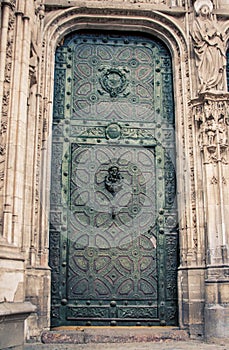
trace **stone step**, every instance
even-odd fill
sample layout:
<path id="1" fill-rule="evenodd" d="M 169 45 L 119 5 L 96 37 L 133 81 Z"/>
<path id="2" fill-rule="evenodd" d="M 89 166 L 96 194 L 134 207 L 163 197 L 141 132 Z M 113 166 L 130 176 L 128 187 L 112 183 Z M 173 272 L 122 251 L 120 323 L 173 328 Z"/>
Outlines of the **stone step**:
<path id="1" fill-rule="evenodd" d="M 49 344 L 77 344 L 100 343 L 117 343 L 152 342 L 175 341 L 183 341 L 188 340 L 189 336 L 186 330 L 182 330 L 178 328 L 174 327 L 72 327 L 49 331 L 43 332 L 41 339 L 42 343 Z"/>
<path id="2" fill-rule="evenodd" d="M 104 343 L 72 344 L 47 344 L 35 343 L 25 344 L 24 350 L 198 350 L 229 350 L 229 347 L 225 344 L 220 343 L 216 344 L 210 344 L 204 343 L 200 341 L 189 340 L 187 341 L 166 341 L 162 342 L 130 343 Z"/>

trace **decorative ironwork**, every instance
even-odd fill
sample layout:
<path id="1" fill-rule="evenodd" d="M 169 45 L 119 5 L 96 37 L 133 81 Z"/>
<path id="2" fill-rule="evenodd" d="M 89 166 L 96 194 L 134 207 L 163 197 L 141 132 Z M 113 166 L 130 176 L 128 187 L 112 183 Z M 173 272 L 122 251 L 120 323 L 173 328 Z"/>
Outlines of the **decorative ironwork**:
<path id="1" fill-rule="evenodd" d="M 177 306 L 176 276 L 177 266 L 177 233 L 173 230 L 177 223 L 175 191 L 173 109 L 171 60 L 168 51 L 159 41 L 139 36 L 127 36 L 82 33 L 66 38 L 63 45 L 57 49 L 55 79 L 51 190 L 50 231 L 50 266 L 52 270 L 52 326 L 84 324 L 143 325 L 176 324 Z"/>
<path id="2" fill-rule="evenodd" d="M 108 170 L 108 175 L 105 176 L 105 186 L 108 191 L 114 196 L 118 193 L 117 192 L 121 190 L 123 186 L 122 182 L 123 178 L 118 167 L 113 165 Z"/>
<path id="3" fill-rule="evenodd" d="M 129 72 L 129 70 L 125 69 L 125 68 L 121 70 L 122 69 L 114 68 L 113 67 L 108 69 L 104 68 L 100 69 L 102 73 L 100 79 L 99 77 L 99 81 L 103 90 L 108 93 L 109 93 L 112 98 L 116 97 L 125 91 L 128 85 L 128 81 L 125 73 Z M 126 97 L 130 93 L 126 93 L 122 95 Z M 100 94 L 104 93 L 100 90 L 98 90 Z"/>
<path id="4" fill-rule="evenodd" d="M 117 139 L 121 137 L 122 131 L 120 127 L 117 123 L 113 123 L 109 124 L 106 128 L 106 137 L 109 139 Z"/>

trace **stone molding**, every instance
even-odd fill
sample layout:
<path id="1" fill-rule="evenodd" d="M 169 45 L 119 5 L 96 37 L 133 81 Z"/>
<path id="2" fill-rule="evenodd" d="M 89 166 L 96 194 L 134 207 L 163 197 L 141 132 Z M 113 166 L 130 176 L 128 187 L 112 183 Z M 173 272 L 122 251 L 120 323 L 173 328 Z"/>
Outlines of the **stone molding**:
<path id="1" fill-rule="evenodd" d="M 0 317 L 2 320 L 8 318 L 12 316 L 13 318 L 16 314 L 20 318 L 26 318 L 31 312 L 35 312 L 36 310 L 36 306 L 31 304 L 30 302 L 18 303 L 14 303 L 6 302 L 0 304 Z"/>

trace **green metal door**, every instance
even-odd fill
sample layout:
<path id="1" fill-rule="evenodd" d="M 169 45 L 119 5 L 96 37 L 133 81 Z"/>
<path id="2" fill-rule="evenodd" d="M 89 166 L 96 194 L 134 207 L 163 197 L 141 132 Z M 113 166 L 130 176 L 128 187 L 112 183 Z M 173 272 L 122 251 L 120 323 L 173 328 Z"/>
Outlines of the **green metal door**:
<path id="1" fill-rule="evenodd" d="M 51 312 L 52 326 L 93 325 L 177 325 L 177 220 L 174 153 L 175 149 L 171 58 L 166 47 L 158 40 L 137 35 L 128 36 L 116 34 L 82 32 L 69 36 L 56 51 L 54 100 L 50 224 L 50 265 L 52 272 L 52 303 Z"/>

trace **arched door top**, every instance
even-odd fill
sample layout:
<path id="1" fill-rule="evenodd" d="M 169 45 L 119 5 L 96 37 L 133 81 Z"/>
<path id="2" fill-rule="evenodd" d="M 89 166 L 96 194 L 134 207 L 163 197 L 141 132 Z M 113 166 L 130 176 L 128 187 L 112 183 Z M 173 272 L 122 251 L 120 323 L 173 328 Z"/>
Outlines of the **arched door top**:
<path id="1" fill-rule="evenodd" d="M 177 245 L 178 241 L 175 175 L 175 141 L 171 58 L 168 50 L 160 41 L 138 35 L 124 35 L 117 32 L 112 33 L 79 32 L 66 39 L 56 52 L 53 130 L 53 141 L 50 225 L 50 265 L 52 269 L 52 326 L 65 325 L 141 325 L 177 324 Z"/>

